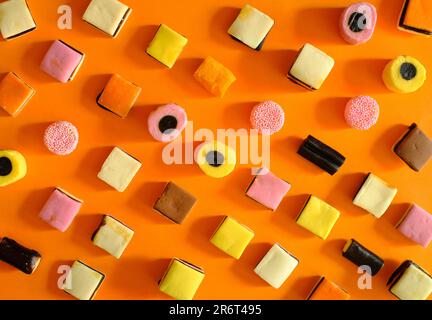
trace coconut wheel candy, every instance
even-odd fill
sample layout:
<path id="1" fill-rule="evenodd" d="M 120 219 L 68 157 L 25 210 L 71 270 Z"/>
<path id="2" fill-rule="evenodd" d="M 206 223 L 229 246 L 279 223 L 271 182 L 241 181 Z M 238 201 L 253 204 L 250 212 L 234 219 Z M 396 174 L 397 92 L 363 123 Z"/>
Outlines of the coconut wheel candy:
<path id="1" fill-rule="evenodd" d="M 418 60 L 413 57 L 409 56 L 399 56 L 393 60 L 388 63 L 383 72 L 382 77 L 384 82 L 388 89 L 394 92 L 399 93 L 410 93 L 416 91 L 422 87 L 426 79 L 426 70 L 424 66 Z"/>
<path id="2" fill-rule="evenodd" d="M 0 150 L 0 187 L 4 187 L 20 180 L 25 177 L 27 172 L 27 168 L 26 161 L 23 155 L 17 151 L 13 150 Z"/>
<path id="3" fill-rule="evenodd" d="M 207 175 L 214 178 L 220 178 L 224 177 L 228 175 L 234 170 L 236 163 L 236 152 L 230 147 L 220 142 L 216 141 L 210 142 L 204 142 L 196 149 L 195 160 L 198 165 L 203 172 Z"/>

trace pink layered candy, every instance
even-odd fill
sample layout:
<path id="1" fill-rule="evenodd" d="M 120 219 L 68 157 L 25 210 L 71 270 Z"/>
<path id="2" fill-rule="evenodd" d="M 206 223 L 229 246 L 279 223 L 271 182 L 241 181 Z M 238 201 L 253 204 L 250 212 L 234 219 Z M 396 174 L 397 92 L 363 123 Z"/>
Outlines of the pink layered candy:
<path id="1" fill-rule="evenodd" d="M 79 211 L 82 205 L 82 201 L 72 196 L 58 187 L 53 192 L 48 200 L 45 204 L 40 213 L 40 218 L 55 228 L 62 232 L 66 231 L 72 222 Z"/>
<path id="2" fill-rule="evenodd" d="M 159 107 L 150 114 L 148 120 L 148 128 L 149 132 L 155 140 L 163 142 L 169 142 L 174 140 L 179 136 L 186 126 L 187 122 L 187 115 L 184 109 L 178 105 L 172 103 L 165 105 Z"/>
<path id="3" fill-rule="evenodd" d="M 377 20 L 377 13 L 376 9 L 372 4 L 365 2 L 360 2 L 351 5 L 344 10 L 341 16 L 340 21 L 340 31 L 341 35 L 345 41 L 353 45 L 356 45 L 364 43 L 370 40 L 374 32 Z"/>
<path id="4" fill-rule="evenodd" d="M 285 119 L 285 115 L 282 107 L 278 104 L 272 101 L 265 101 L 255 106 L 252 111 L 250 117 L 252 128 L 256 129 L 262 134 L 266 134 L 271 135 L 281 130 L 284 124 Z"/>
<path id="5" fill-rule="evenodd" d="M 345 110 L 345 119 L 348 125 L 353 128 L 360 130 L 367 130 L 373 126 L 378 121 L 380 109 L 378 103 L 372 98 L 368 96 L 359 96 L 351 99 L 347 104 Z"/>
<path id="6" fill-rule="evenodd" d="M 273 211 L 277 209 L 282 200 L 291 187 L 291 185 L 283 180 L 277 177 L 273 174 L 267 169 L 263 167 L 258 173 L 255 177 L 248 189 L 246 193 L 247 196 L 268 208 L 273 210 Z"/>
<path id="7" fill-rule="evenodd" d="M 53 153 L 57 155 L 68 155 L 72 153 L 76 148 L 78 143 L 79 137 L 78 130 L 74 125 L 69 122 L 65 121 L 61 121 L 51 124 L 46 130 L 44 136 L 44 143 L 48 150 Z"/>
<path id="8" fill-rule="evenodd" d="M 66 83 L 72 80 L 79 69 L 84 59 L 84 54 L 76 50 L 60 40 L 56 40 L 51 46 L 45 56 L 41 64 L 41 69 L 48 74 L 62 83 Z"/>
<path id="9" fill-rule="evenodd" d="M 408 210 L 406 214 L 400 223 L 397 228 L 403 235 L 415 242 L 426 248 L 429 244 L 432 239 L 432 215 L 428 212 L 417 205 L 413 204 Z"/>

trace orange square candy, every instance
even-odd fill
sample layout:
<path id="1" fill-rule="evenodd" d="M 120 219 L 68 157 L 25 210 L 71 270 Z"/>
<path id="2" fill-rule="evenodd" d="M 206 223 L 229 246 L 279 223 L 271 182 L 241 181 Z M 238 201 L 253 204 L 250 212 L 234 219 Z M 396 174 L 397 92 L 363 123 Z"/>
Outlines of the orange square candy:
<path id="1" fill-rule="evenodd" d="M 308 300 L 346 300 L 350 299 L 350 295 L 347 292 L 331 281 L 323 277 L 322 276 L 309 295 Z"/>
<path id="2" fill-rule="evenodd" d="M 17 116 L 31 98 L 35 93 L 35 90 L 27 84 L 13 72 L 9 72 L 0 82 L 0 107 L 4 109 L 7 113 L 14 117 Z"/>
<path id="3" fill-rule="evenodd" d="M 204 61 L 196 71 L 194 75 L 195 79 L 207 90 L 216 96 L 223 97 L 226 92 L 231 85 L 236 79 L 236 78 L 232 72 L 218 61 L 211 57 L 207 57 Z"/>
<path id="4" fill-rule="evenodd" d="M 430 0 L 406 0 L 404 6 L 399 24 L 400 27 L 407 30 L 412 32 L 417 33 L 428 35 L 432 35 L 432 4 Z"/>
<path id="5" fill-rule="evenodd" d="M 98 105 L 103 108 L 114 113 L 122 118 L 126 118 L 129 112 L 132 108 L 141 92 L 141 88 L 131 82 L 126 80 L 120 76 L 114 73 L 110 79 L 102 92 L 99 96 L 97 100 Z"/>

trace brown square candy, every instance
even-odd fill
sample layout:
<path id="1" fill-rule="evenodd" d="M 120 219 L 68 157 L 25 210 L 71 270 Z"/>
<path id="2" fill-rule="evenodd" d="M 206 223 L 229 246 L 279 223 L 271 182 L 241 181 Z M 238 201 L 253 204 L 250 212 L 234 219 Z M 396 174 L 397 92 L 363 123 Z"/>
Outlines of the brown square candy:
<path id="1" fill-rule="evenodd" d="M 420 171 L 422 168 L 428 161 L 432 155 L 432 142 L 429 137 L 427 137 L 425 133 L 420 130 L 417 124 L 413 123 L 405 134 L 396 144 L 393 149 L 394 152 L 411 168 L 416 171 Z"/>
<path id="2" fill-rule="evenodd" d="M 181 224 L 192 209 L 196 202 L 196 198 L 185 190 L 178 186 L 173 182 L 169 182 L 166 186 L 163 192 L 154 205 L 154 209 L 173 221 L 178 224 Z"/>

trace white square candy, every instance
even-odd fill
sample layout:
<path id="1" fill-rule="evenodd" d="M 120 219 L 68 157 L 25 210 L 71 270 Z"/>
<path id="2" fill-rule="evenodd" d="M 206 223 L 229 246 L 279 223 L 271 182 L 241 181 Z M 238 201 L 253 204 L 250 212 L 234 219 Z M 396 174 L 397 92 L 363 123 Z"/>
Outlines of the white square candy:
<path id="1" fill-rule="evenodd" d="M 229 29 L 228 32 L 231 36 L 255 50 L 260 50 L 264 42 L 267 35 L 271 29 L 274 24 L 274 20 L 267 15 L 257 9 L 253 7 L 248 4 L 246 4 L 242 9 L 238 16 Z"/>
<path id="2" fill-rule="evenodd" d="M 24 0 L 9 0 L 0 3 L 0 30 L 2 37 L 6 40 L 14 38 L 31 31 L 35 29 L 36 25 L 31 14 L 26 1 Z"/>
<path id="3" fill-rule="evenodd" d="M 132 11 L 129 7 L 117 0 L 92 0 L 89 5 L 83 16 L 83 20 L 100 30 L 113 37 L 116 37 L 120 31 Z"/>
<path id="4" fill-rule="evenodd" d="M 95 295 L 98 289 L 103 281 L 105 277 L 103 274 L 98 271 L 93 269 L 82 262 L 77 260 L 73 264 L 68 272 L 63 286 L 63 290 L 76 298 L 80 300 L 91 300 Z"/>
<path id="5" fill-rule="evenodd" d="M 98 175 L 100 179 L 120 192 L 124 191 L 130 183 L 141 167 L 141 163 L 136 159 L 131 156 L 118 147 L 114 147 L 114 148 L 104 163 Z"/>
<path id="6" fill-rule="evenodd" d="M 324 52 L 310 44 L 306 43 L 300 51 L 288 74 L 289 79 L 298 84 L 309 89 L 314 90 L 318 90 L 328 76 L 334 65 L 334 60 Z"/>
<path id="7" fill-rule="evenodd" d="M 110 254 L 119 259 L 128 245 L 134 235 L 134 231 L 116 219 L 108 215 L 104 215 L 101 224 L 95 232 L 92 238 L 93 244 L 106 251 Z"/>
<path id="8" fill-rule="evenodd" d="M 296 258 L 289 253 L 278 244 L 275 244 L 267 253 L 256 267 L 254 272 L 273 287 L 278 289 L 286 280 L 297 266 L 299 262 Z"/>

